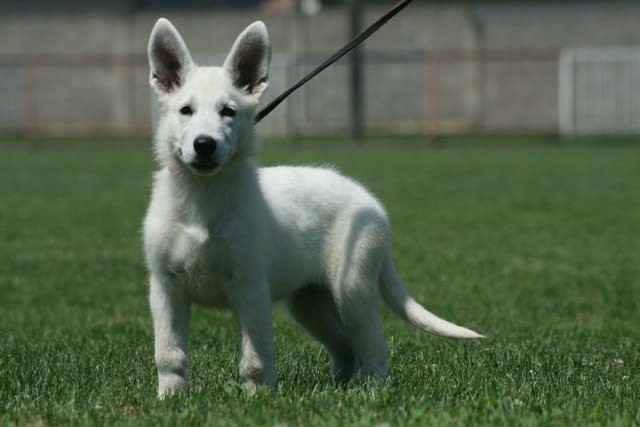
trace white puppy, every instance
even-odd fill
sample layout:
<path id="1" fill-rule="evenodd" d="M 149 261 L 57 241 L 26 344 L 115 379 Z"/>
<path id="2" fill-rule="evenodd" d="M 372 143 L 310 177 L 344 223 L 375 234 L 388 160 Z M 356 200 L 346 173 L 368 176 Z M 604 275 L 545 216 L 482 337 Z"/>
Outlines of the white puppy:
<path id="1" fill-rule="evenodd" d="M 161 169 L 155 175 L 152 198 L 144 224 L 144 242 L 150 277 L 150 301 L 155 333 L 155 358 L 159 380 L 158 395 L 162 398 L 185 389 L 189 371 L 187 352 L 191 303 L 232 310 L 239 329 L 241 346 L 240 377 L 246 387 L 254 392 L 258 386 L 276 384 L 271 313 L 272 300 L 284 300 L 294 318 L 328 349 L 332 375 L 338 380 L 346 380 L 356 373 L 366 376 L 387 376 L 389 369 L 388 354 L 377 311 L 379 294 L 397 315 L 423 331 L 446 337 L 477 338 L 479 334 L 434 316 L 412 299 L 403 286 L 392 262 L 389 226 L 383 206 L 361 186 L 331 170 L 301 167 L 257 168 L 251 159 L 256 143 L 254 119 L 257 104 L 267 86 L 271 48 L 265 24 L 256 21 L 239 35 L 222 67 L 196 67 L 178 31 L 164 18 L 154 25 L 148 48 L 151 86 L 156 90 L 163 110 L 154 146 Z"/>

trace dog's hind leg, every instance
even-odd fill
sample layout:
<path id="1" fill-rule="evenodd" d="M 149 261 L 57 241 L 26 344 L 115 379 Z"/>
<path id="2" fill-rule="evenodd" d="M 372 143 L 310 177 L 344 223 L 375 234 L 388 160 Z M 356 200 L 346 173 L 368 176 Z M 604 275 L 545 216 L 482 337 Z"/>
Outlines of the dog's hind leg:
<path id="1" fill-rule="evenodd" d="M 344 248 L 345 252 L 337 269 L 332 285 L 338 311 L 343 324 L 353 341 L 356 361 L 363 377 L 386 377 L 389 372 L 389 357 L 378 311 L 378 283 L 386 242 L 385 225 L 374 216 L 363 214 L 360 218 L 356 218 Z"/>
<path id="2" fill-rule="evenodd" d="M 371 283 L 376 283 L 374 278 L 361 279 L 367 282 L 363 287 L 362 282 L 345 282 L 340 286 L 345 288 L 338 304 L 339 312 L 348 333 L 353 341 L 356 362 L 363 377 L 386 377 L 389 372 L 389 357 L 378 311 L 378 295 Z"/>
<path id="3" fill-rule="evenodd" d="M 329 355 L 331 363 L 331 373 L 334 379 L 341 382 L 349 380 L 355 372 L 357 367 L 355 363 L 353 344 L 351 338 L 342 323 L 332 296 L 328 289 L 317 285 L 310 285 L 296 292 L 287 301 L 287 306 L 294 319 L 302 325 L 310 335 L 324 345 Z"/>

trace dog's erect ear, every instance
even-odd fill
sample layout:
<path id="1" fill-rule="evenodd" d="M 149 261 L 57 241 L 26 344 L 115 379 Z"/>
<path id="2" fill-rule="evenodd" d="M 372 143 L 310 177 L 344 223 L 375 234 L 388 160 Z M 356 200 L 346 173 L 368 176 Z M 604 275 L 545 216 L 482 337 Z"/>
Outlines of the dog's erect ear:
<path id="1" fill-rule="evenodd" d="M 223 67 L 231 74 L 233 82 L 236 87 L 249 94 L 261 95 L 268 86 L 268 76 L 271 57 L 271 47 L 267 30 L 265 24 L 260 21 L 256 21 L 245 29 L 238 37 L 235 42 L 224 63 Z"/>
<path id="2" fill-rule="evenodd" d="M 160 18 L 154 26 L 150 36 L 148 47 L 148 55 L 150 70 L 150 80 L 151 86 L 161 93 L 168 93 L 180 87 L 183 83 L 186 75 L 194 65 L 190 54 L 182 38 L 174 26 L 166 18 Z"/>

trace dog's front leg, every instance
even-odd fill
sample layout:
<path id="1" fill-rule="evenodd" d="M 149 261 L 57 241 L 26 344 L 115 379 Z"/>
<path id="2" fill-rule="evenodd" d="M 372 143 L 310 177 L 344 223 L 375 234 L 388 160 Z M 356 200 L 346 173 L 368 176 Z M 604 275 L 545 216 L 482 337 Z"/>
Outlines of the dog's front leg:
<path id="1" fill-rule="evenodd" d="M 241 286 L 233 290 L 232 302 L 234 313 L 239 330 L 241 351 L 239 369 L 240 378 L 244 385 L 251 393 L 255 393 L 260 385 L 276 386 L 276 376 L 274 362 L 273 337 L 271 307 L 271 298 L 268 284 L 259 282 L 254 286 Z"/>
<path id="2" fill-rule="evenodd" d="M 150 286 L 150 303 L 154 327 L 155 362 L 157 367 L 158 377 L 158 397 L 162 399 L 185 390 L 187 385 L 189 370 L 187 351 L 190 319 L 190 303 L 184 291 L 168 277 L 160 278 L 152 275 Z"/>

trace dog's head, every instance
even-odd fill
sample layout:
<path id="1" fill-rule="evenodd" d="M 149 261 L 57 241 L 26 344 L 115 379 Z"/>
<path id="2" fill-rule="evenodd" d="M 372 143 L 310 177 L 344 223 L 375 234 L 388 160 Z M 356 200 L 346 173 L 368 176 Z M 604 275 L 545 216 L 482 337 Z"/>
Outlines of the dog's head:
<path id="1" fill-rule="evenodd" d="M 161 18 L 156 23 L 151 33 L 148 48 L 150 71 L 150 83 L 157 93 L 162 107 L 162 115 L 156 140 L 156 152 L 161 163 L 171 168 L 185 169 L 197 175 L 213 175 L 235 159 L 246 157 L 253 152 L 255 141 L 253 130 L 255 109 L 268 84 L 268 74 L 271 56 L 270 43 L 265 25 L 258 21 L 247 27 L 237 38 L 222 67 L 200 67 L 195 64 L 180 34 L 168 20 Z"/>

